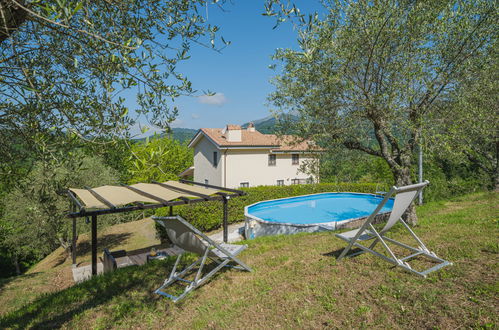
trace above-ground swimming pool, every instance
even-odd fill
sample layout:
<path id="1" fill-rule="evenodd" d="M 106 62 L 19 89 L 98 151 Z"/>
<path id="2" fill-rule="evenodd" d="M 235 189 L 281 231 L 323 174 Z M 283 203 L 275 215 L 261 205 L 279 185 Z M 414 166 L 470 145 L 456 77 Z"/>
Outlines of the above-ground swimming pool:
<path id="1" fill-rule="evenodd" d="M 281 234 L 291 234 L 301 232 L 314 232 L 354 227 L 369 216 L 383 199 L 383 196 L 370 194 L 356 193 L 321 193 L 317 194 L 280 199 L 259 202 L 245 207 L 246 224 L 245 229 L 246 237 L 250 239 L 254 237 Z M 381 211 L 381 214 L 390 212 L 393 206 L 393 199 L 389 199 Z"/>

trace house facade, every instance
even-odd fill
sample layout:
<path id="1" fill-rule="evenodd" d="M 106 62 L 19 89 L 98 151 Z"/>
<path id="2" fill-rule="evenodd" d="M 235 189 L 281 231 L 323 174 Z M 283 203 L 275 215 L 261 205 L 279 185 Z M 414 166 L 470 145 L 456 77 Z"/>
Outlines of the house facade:
<path id="1" fill-rule="evenodd" d="M 301 172 L 300 169 L 302 164 L 315 161 L 314 154 L 307 142 L 293 143 L 290 135 L 279 138 L 275 135 L 269 134 L 262 134 L 255 129 L 254 125 L 250 124 L 245 130 L 238 125 L 227 125 L 224 129 L 212 128 L 201 128 L 188 145 L 194 149 L 194 181 L 232 188 L 265 185 L 281 185 L 300 184 L 312 182 L 316 182 L 317 178 L 312 175 Z"/>

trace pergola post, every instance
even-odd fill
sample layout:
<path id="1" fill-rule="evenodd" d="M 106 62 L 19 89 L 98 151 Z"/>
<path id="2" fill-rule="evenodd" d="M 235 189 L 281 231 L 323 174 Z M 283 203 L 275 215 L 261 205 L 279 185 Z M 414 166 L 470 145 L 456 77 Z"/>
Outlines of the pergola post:
<path id="1" fill-rule="evenodd" d="M 77 233 L 76 218 L 73 218 L 72 228 L 72 261 L 73 267 L 76 267 L 76 239 Z"/>
<path id="2" fill-rule="evenodd" d="M 223 201 L 223 240 L 226 244 L 228 241 L 228 204 L 229 196 L 225 195 L 224 194 L 222 199 Z"/>
<path id="3" fill-rule="evenodd" d="M 76 266 L 76 237 L 77 233 L 76 228 L 76 218 L 73 218 L 72 221 L 72 240 L 71 251 L 72 263 L 72 267 L 75 268 Z M 76 204 L 74 202 L 70 201 L 70 208 L 71 212 L 75 212 L 76 208 Z"/>
<path id="4" fill-rule="evenodd" d="M 97 215 L 92 215 L 91 226 L 91 240 L 92 260 L 92 276 L 97 275 Z"/>

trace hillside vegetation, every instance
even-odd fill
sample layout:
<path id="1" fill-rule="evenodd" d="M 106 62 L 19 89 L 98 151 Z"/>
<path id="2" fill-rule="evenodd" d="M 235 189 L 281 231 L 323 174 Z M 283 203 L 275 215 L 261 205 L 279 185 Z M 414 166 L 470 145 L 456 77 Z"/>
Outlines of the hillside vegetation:
<path id="1" fill-rule="evenodd" d="M 407 273 L 371 255 L 363 255 L 339 262 L 335 259 L 345 244 L 330 233 L 266 237 L 244 242 L 250 246 L 240 257 L 255 270 L 251 273 L 229 270 L 222 272 L 177 305 L 153 292 L 165 278 L 173 263 L 173 259 L 151 263 L 142 267 L 129 267 L 62 290 L 31 297 L 24 306 L 8 306 L 16 301 L 2 303 L 1 328 L 46 328 L 50 327 L 77 328 L 187 328 L 306 327 L 310 328 L 327 327 L 430 328 L 496 328 L 499 320 L 498 287 L 498 199 L 496 193 L 482 193 L 464 196 L 447 201 L 433 202 L 418 208 L 421 223 L 415 230 L 428 246 L 440 256 L 452 261 L 454 265 L 433 273 L 426 280 Z M 407 241 L 408 235 L 399 227 L 391 234 L 396 239 Z M 13 280 L 27 283 L 27 279 L 22 277 Z"/>

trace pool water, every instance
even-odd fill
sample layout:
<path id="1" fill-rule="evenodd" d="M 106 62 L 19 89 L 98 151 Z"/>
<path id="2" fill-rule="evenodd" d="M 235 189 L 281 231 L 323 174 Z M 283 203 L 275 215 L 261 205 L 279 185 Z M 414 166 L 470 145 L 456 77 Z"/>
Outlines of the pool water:
<path id="1" fill-rule="evenodd" d="M 376 208 L 383 198 L 379 196 L 367 194 L 345 193 L 323 193 L 321 194 L 309 195 L 270 201 L 261 202 L 248 207 L 247 211 L 249 215 L 259 218 L 265 221 L 278 223 L 301 224 L 307 224 L 335 222 L 369 216 Z M 390 212 L 393 206 L 393 199 L 389 199 L 380 212 Z"/>

